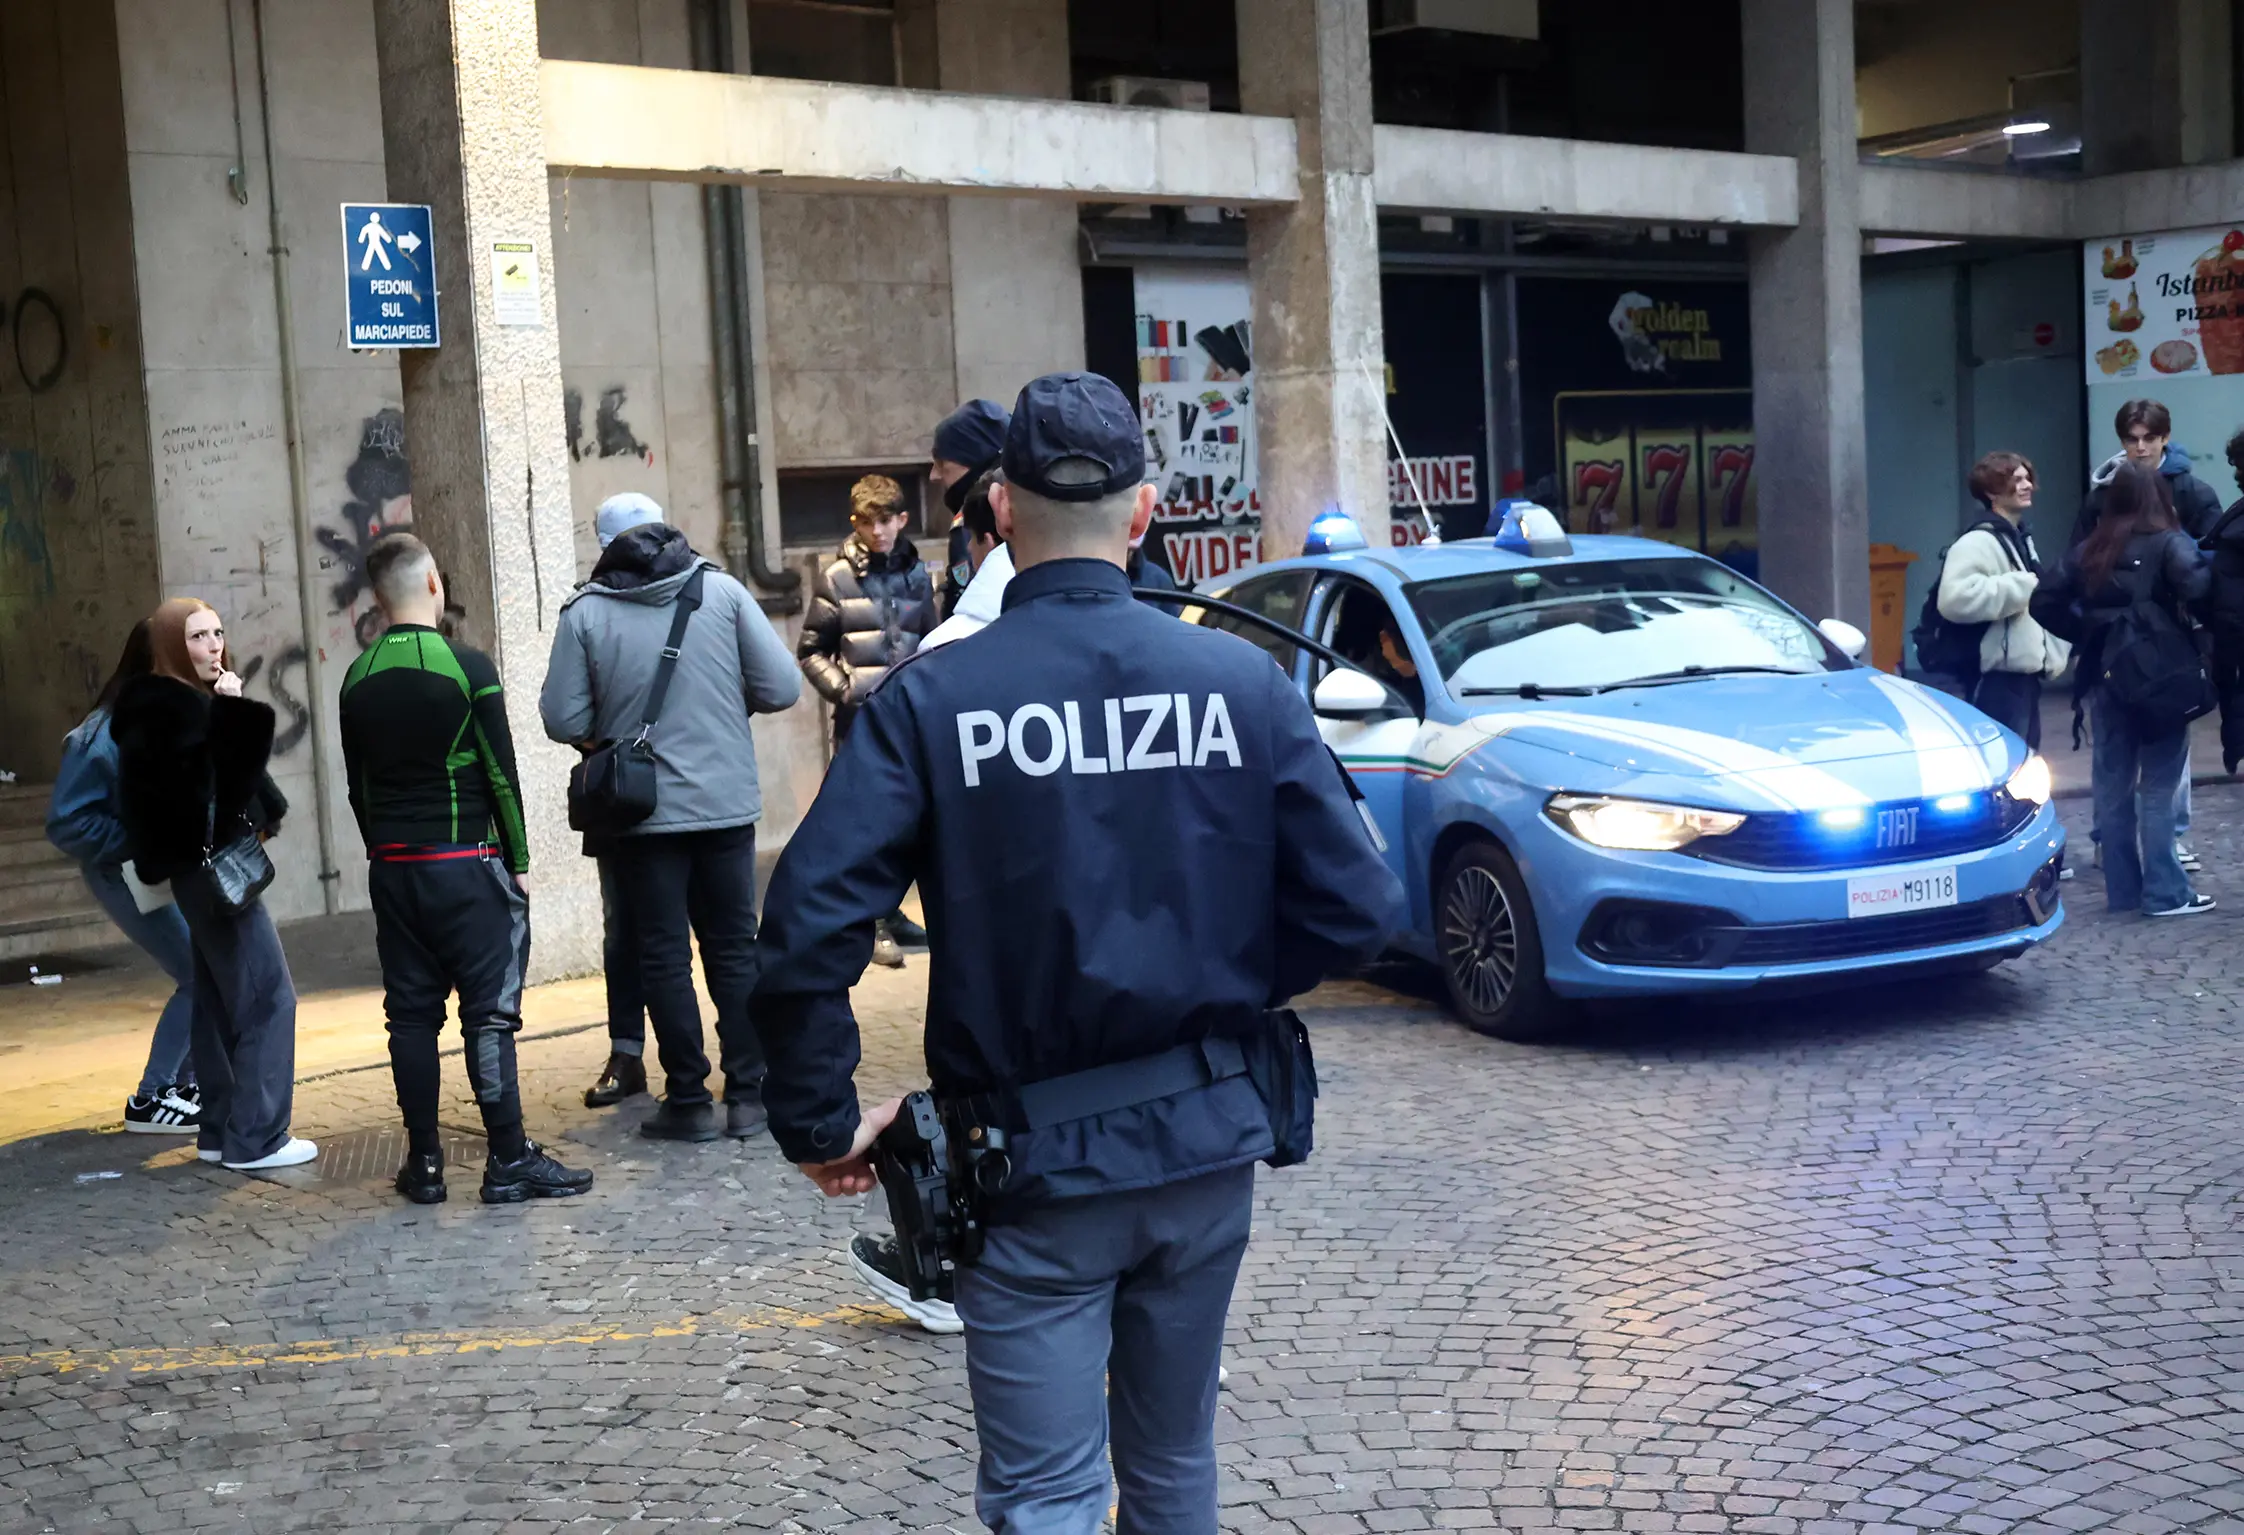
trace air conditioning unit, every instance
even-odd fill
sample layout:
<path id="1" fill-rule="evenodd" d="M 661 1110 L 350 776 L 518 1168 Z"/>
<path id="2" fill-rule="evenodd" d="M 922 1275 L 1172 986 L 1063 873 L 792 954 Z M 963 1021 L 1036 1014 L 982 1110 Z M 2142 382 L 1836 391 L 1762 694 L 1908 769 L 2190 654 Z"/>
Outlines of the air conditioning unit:
<path id="1" fill-rule="evenodd" d="M 1204 112 L 1210 111 L 1210 91 L 1207 82 L 1164 78 L 1117 75 L 1102 78 L 1092 83 L 1092 100 L 1106 104 Z"/>
<path id="2" fill-rule="evenodd" d="M 1539 39 L 1539 0 L 1375 0 L 1372 29 L 1375 35 L 1418 30 L 1438 30 L 1533 41 Z"/>

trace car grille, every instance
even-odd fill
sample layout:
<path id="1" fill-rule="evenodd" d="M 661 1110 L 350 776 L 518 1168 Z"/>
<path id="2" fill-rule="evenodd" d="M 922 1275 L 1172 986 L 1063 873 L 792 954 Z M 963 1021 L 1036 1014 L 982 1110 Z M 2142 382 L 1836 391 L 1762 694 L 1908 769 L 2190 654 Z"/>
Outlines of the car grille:
<path id="1" fill-rule="evenodd" d="M 1994 936 L 2034 926 L 2026 900 L 2021 895 L 2008 895 L 1949 908 L 1879 917 L 1743 928 L 1741 940 L 1724 962 L 1734 965 L 1777 965 L 1860 957 L 1943 945 Z"/>
<path id="2" fill-rule="evenodd" d="M 1729 835 L 1702 838 L 1685 851 L 1710 862 L 1771 871 L 1814 871 L 1873 867 L 1967 853 L 1998 845 L 2030 820 L 2038 807 L 1997 790 L 1973 794 L 1973 804 L 1962 810 L 1941 812 L 1931 800 L 1911 800 L 1864 807 L 1860 825 L 1835 827 L 1826 822 L 1824 812 L 1753 813 Z"/>
<path id="3" fill-rule="evenodd" d="M 2061 856 L 2050 859 L 2035 873 L 2024 891 L 1945 908 L 1883 916 L 1777 924 L 1747 924 L 1727 910 L 1622 897 L 1607 898 L 1586 919 L 1578 941 L 1583 952 L 1606 963 L 1681 968 L 1784 965 L 1842 960 L 1967 942 L 2033 928 L 2060 910 Z"/>

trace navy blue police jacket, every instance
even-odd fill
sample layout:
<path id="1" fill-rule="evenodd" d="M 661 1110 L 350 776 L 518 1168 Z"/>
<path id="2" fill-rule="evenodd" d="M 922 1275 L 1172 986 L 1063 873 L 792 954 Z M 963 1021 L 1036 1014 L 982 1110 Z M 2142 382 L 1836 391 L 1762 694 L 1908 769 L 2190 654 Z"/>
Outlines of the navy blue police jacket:
<path id="1" fill-rule="evenodd" d="M 763 1095 L 775 1141 L 790 1160 L 817 1163 L 845 1154 L 860 1122 L 852 1079 L 861 1048 L 847 993 L 870 959 L 875 924 L 918 881 L 931 938 L 925 1062 L 938 1098 L 1011 1088 L 1258 1027 L 1264 1012 L 1379 951 L 1402 920 L 1401 888 L 1373 845 L 1303 698 L 1262 649 L 1133 601 L 1124 572 L 1100 560 L 1039 563 L 1011 579 L 999 619 L 977 634 L 900 663 L 870 697 L 773 874 L 760 938 L 756 1022 L 770 1064 Z M 1152 1186 L 1242 1164 L 1272 1151 L 1267 1111 L 1251 1082 L 1237 1076 L 1172 1097 L 1013 1136 L 1009 1204 Z"/>

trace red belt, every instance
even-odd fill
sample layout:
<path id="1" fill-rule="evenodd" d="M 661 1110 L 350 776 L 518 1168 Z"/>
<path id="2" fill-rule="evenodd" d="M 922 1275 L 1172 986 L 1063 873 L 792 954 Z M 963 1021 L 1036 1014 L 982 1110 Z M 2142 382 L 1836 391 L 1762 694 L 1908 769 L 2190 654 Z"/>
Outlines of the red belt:
<path id="1" fill-rule="evenodd" d="M 488 842 L 471 844 L 436 843 L 432 844 L 382 844 L 368 848 L 369 860 L 375 862 L 410 862 L 443 861 L 497 856 L 499 848 Z"/>

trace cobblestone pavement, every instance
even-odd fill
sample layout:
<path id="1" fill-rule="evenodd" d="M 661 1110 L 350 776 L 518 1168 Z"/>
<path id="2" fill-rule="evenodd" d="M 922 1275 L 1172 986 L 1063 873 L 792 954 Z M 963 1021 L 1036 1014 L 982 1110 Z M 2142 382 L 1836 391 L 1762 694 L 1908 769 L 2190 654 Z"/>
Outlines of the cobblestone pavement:
<path id="1" fill-rule="evenodd" d="M 1405 988 L 1338 984 L 1313 999 L 1327 1092 L 1315 1161 L 1263 1179 L 1256 1235 L 1233 1314 L 1221 1424 L 1226 1529 L 1307 1534 L 1434 1529 L 1831 1532 L 2244 1530 L 2244 1161 L 2237 977 L 2244 934 L 2244 794 L 2205 789 L 2195 835 L 2220 912 L 2168 925 L 2104 917 L 2090 870 L 2074 886 L 2074 919 L 2052 949 L 1977 979 L 1598 1018 L 1570 1045 L 1524 1049 L 1474 1038 Z M 579 1202 L 485 1210 L 463 1170 L 447 1207 L 402 1208 L 383 1186 L 397 1153 L 383 1073 L 343 1073 L 301 1089 L 299 1123 L 328 1146 L 320 1168 L 245 1180 L 136 1139 L 72 1131 L 0 1150 L 0 1529 L 969 1530 L 973 1443 L 958 1340 L 927 1338 L 860 1300 L 837 1253 L 863 1208 L 826 1205 L 764 1145 L 655 1146 L 575 1102 L 602 1048 L 594 1034 L 539 1041 L 525 1053 L 534 1129 L 599 1170 L 599 1189 Z M 915 968 L 867 985 L 867 1092 L 912 1080 Z"/>

